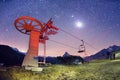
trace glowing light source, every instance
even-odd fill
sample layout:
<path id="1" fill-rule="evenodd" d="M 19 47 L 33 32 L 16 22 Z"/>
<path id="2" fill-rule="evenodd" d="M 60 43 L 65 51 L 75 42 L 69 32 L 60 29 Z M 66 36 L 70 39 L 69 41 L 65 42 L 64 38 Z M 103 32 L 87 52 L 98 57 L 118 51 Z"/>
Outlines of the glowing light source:
<path id="1" fill-rule="evenodd" d="M 26 52 L 26 50 L 21 50 L 21 52 Z"/>
<path id="2" fill-rule="evenodd" d="M 79 21 L 77 22 L 76 23 L 76 27 L 82 28 L 83 27 L 83 23 Z"/>

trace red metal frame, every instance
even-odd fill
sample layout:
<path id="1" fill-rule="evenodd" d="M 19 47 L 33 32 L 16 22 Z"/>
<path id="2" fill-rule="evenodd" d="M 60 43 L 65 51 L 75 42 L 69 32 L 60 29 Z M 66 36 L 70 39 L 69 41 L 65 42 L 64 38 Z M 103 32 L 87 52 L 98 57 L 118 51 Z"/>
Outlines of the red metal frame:
<path id="1" fill-rule="evenodd" d="M 30 35 L 30 32 L 34 30 L 35 31 L 39 32 L 40 33 L 39 36 L 39 42 L 44 44 L 44 64 L 46 63 L 46 59 L 45 61 L 46 55 L 46 40 L 49 40 L 48 35 L 53 35 L 57 33 L 58 29 L 57 27 L 53 26 L 53 22 L 51 17 L 50 20 L 46 23 L 43 24 L 38 20 L 29 16 L 23 16 L 18 18 L 17 18 L 14 23 L 15 26 L 17 30 L 24 34 L 26 34 Z"/>

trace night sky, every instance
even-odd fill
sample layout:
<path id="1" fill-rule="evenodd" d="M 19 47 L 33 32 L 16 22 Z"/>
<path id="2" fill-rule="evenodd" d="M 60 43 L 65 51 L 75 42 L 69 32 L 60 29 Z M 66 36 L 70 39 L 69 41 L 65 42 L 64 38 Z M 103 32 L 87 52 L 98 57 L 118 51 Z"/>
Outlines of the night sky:
<path id="1" fill-rule="evenodd" d="M 0 44 L 3 44 L 8 45 L 12 47 L 17 48 L 21 51 L 26 52 L 28 48 L 29 38 L 29 36 L 21 33 L 15 29 L 17 28 L 14 27 L 14 22 L 18 17 L 23 16 L 29 16 L 33 17 L 37 19 L 43 23 L 47 22 L 50 18 L 52 18 L 55 26 L 62 29 L 79 38 L 79 39 L 83 39 L 84 41 L 88 43 L 89 44 L 85 44 L 86 48 L 86 52 L 88 56 L 89 55 L 94 54 L 102 49 L 106 48 L 113 45 L 120 45 L 120 35 L 119 37 L 120 31 L 120 0 L 0 0 Z M 72 55 L 76 55 L 85 56 L 84 53 L 77 53 L 79 45 L 81 45 L 81 41 L 63 32 L 60 29 L 56 35 L 51 35 L 49 38 L 52 40 L 63 43 L 66 45 L 70 45 L 69 46 L 65 46 L 51 41 L 49 39 L 47 42 L 47 56 L 58 56 L 63 55 L 66 51 Z M 43 55 L 43 44 L 39 44 L 39 55 Z M 82 27 L 78 28 L 76 24 L 78 22 L 82 23 Z"/>

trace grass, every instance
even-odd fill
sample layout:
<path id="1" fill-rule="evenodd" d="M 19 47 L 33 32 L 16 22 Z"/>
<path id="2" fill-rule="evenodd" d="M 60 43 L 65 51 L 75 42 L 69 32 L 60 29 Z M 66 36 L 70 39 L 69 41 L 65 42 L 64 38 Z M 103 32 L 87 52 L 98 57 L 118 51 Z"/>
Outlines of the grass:
<path id="1" fill-rule="evenodd" d="M 13 67 L 7 68 L 6 67 L 7 71 L 0 71 L 0 80 L 120 80 L 120 60 L 115 61 L 105 60 L 95 60 L 89 63 L 90 64 L 76 65 L 52 65 L 46 69 L 45 69 L 41 72 L 37 72 L 27 71 L 23 69 L 18 67 Z"/>

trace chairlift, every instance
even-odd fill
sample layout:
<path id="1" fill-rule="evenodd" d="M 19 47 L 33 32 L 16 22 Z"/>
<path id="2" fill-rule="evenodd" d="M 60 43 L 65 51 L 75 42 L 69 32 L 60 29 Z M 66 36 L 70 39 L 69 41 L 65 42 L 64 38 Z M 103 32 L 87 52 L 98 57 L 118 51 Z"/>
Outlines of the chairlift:
<path id="1" fill-rule="evenodd" d="M 85 41 L 81 40 L 82 41 L 82 45 L 79 46 L 79 50 L 78 53 L 86 52 L 85 51 L 85 47 L 84 42 Z"/>

